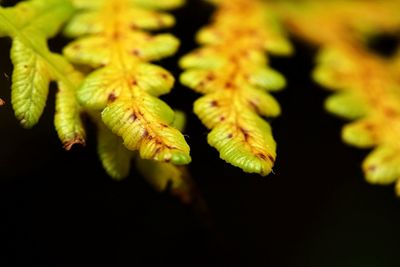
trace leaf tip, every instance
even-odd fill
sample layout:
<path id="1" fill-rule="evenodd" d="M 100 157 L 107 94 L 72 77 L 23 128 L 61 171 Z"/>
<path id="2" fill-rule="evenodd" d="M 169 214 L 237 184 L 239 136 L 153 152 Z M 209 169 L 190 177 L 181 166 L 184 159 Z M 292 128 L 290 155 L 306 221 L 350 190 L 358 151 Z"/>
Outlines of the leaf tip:
<path id="1" fill-rule="evenodd" d="M 174 153 L 171 158 L 170 162 L 176 165 L 185 165 L 190 163 L 191 161 L 191 156 L 186 153 Z"/>
<path id="2" fill-rule="evenodd" d="M 64 148 L 66 151 L 70 151 L 71 150 L 73 146 L 78 145 L 86 146 L 86 142 L 85 139 L 81 136 L 77 136 L 72 139 L 65 142 L 64 143 Z"/>

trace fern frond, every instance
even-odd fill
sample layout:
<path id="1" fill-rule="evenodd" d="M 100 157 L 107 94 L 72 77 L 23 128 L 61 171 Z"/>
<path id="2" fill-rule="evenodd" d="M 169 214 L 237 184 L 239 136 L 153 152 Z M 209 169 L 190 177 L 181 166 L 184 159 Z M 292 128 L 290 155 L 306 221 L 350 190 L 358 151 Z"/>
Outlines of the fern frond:
<path id="1" fill-rule="evenodd" d="M 56 101 L 55 127 L 61 140 L 64 144 L 66 149 L 77 143 L 84 143 L 84 130 L 80 118 L 80 108 L 75 98 L 75 92 L 82 78 L 78 72 L 60 55 L 50 52 L 47 45 L 47 39 L 55 35 L 59 30 L 61 26 L 72 14 L 74 9 L 68 0 L 32 0 L 21 3 L 14 7 L 8 8 L 0 8 L 0 36 L 8 36 L 12 38 L 11 60 L 14 65 L 14 69 L 12 77 L 12 103 L 16 116 L 24 127 L 31 128 L 36 124 L 41 116 L 45 106 L 49 89 L 50 81 L 56 81 L 58 85 L 58 91 Z"/>
<path id="2" fill-rule="evenodd" d="M 327 3 L 321 3 L 317 1 L 311 1 L 299 9 L 289 8 L 284 10 L 283 15 L 294 33 L 321 46 L 313 76 L 315 80 L 324 86 L 334 90 L 335 94 L 328 98 L 325 105 L 327 110 L 341 117 L 355 121 L 345 126 L 342 132 L 342 137 L 346 143 L 362 148 L 375 148 L 363 163 L 363 170 L 368 181 L 374 184 L 389 184 L 395 182 L 400 183 L 400 82 L 396 59 L 386 59 L 375 54 L 366 48 L 364 41 L 371 34 L 386 32 L 394 32 L 400 28 L 400 18 L 397 13 L 400 7 L 400 1 L 334 1 Z"/>
<path id="3" fill-rule="evenodd" d="M 400 85 L 398 77 L 391 68 L 390 63 L 386 60 L 357 49 L 348 51 L 337 51 L 334 58 L 327 57 L 320 53 L 319 67 L 315 71 L 315 79 L 324 85 L 335 84 L 343 84 L 338 93 L 330 97 L 326 103 L 329 111 L 349 119 L 360 119 L 344 127 L 342 135 L 345 142 L 363 148 L 378 147 L 365 160 L 363 167 L 367 180 L 372 183 L 383 184 L 392 183 L 400 178 L 400 154 Z M 340 96 L 347 95 L 346 101 L 341 100 Z M 342 68 L 345 63 L 347 67 Z"/>
<path id="4" fill-rule="evenodd" d="M 173 36 L 169 34 L 152 35 L 142 30 L 162 29 L 174 25 L 174 18 L 170 15 L 159 11 L 155 9 L 173 8 L 183 1 L 171 0 L 145 1 L 134 0 L 86 1 L 75 1 L 78 8 L 83 9 L 71 21 L 67 26 L 65 32 L 69 37 L 80 37 L 64 49 L 64 53 L 73 63 L 86 65 L 97 69 L 89 74 L 78 91 L 78 97 L 81 104 L 87 109 L 102 111 L 102 119 L 110 130 L 123 138 L 125 146 L 132 151 L 139 150 L 141 158 L 180 164 L 190 163 L 189 148 L 182 134 L 176 129 L 170 125 L 174 119 L 174 113 L 171 108 L 157 97 L 169 92 L 173 86 L 174 80 L 173 76 L 163 68 L 147 63 L 174 54 L 179 46 L 179 41 Z"/>
<path id="5" fill-rule="evenodd" d="M 214 1 L 218 6 L 211 25 L 201 30 L 196 37 L 198 41 L 203 47 L 183 57 L 180 62 L 181 67 L 187 70 L 181 75 L 181 83 L 204 95 L 194 103 L 194 111 L 202 121 L 211 131 L 208 137 L 208 142 L 220 152 L 220 157 L 233 165 L 241 168 L 246 172 L 266 175 L 272 171 L 276 156 L 276 145 L 272 135 L 270 125 L 260 117 L 263 116 L 273 117 L 280 114 L 280 106 L 268 92 L 278 90 L 285 86 L 285 81 L 282 75 L 268 67 L 265 53 L 269 52 L 273 54 L 290 54 L 292 49 L 279 26 L 278 20 L 262 1 L 254 0 L 224 0 Z"/>
<path id="6" fill-rule="evenodd" d="M 168 191 L 173 195 L 181 199 L 182 202 L 188 204 L 191 202 L 193 190 L 193 184 L 186 166 L 177 166 L 171 163 L 167 163 L 150 160 L 146 160 L 138 157 L 137 153 L 131 151 L 126 148 L 121 138 L 110 131 L 102 121 L 100 116 L 92 112 L 91 117 L 96 123 L 98 130 L 98 153 L 103 166 L 109 175 L 116 180 L 121 180 L 127 177 L 130 171 L 131 163 L 134 160 L 139 171 L 151 186 L 157 191 L 161 192 Z M 182 131 L 185 124 L 185 115 L 181 112 L 176 112 L 175 119 L 171 126 Z"/>

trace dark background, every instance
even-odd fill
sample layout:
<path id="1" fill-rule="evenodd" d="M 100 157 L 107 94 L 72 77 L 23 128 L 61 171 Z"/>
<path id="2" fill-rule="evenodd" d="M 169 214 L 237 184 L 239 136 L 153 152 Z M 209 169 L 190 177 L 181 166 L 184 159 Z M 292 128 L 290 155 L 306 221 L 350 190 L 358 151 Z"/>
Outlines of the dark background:
<path id="1" fill-rule="evenodd" d="M 189 116 L 187 131 L 193 159 L 190 170 L 208 206 L 208 216 L 197 214 L 193 208 L 181 205 L 177 199 L 155 192 L 135 171 L 124 182 L 115 182 L 105 174 L 97 157 L 93 132 L 86 147 L 76 147 L 70 152 L 64 151 L 53 128 L 54 89 L 51 94 L 44 114 L 38 125 L 31 130 L 21 129 L 11 110 L 10 87 L 11 64 L 9 58 L 10 41 L 4 37 L 0 42 L 0 95 L 8 104 L 0 109 L 0 266 L 96 266 L 100 264 L 110 266 L 252 266 L 379 267 L 400 266 L 400 201 L 394 196 L 393 187 L 369 186 L 363 179 L 360 164 L 367 152 L 348 147 L 340 141 L 340 129 L 344 122 L 323 111 L 323 101 L 328 94 L 310 80 L 310 72 L 313 67 L 314 50 L 295 40 L 297 54 L 290 58 L 273 58 L 271 65 L 287 76 L 288 86 L 285 91 L 276 95 L 283 108 L 283 115 L 272 122 L 275 137 L 278 143 L 278 160 L 273 175 L 264 178 L 256 175 L 248 175 L 218 159 L 218 153 L 206 143 L 207 131 L 191 111 L 192 103 L 199 96 L 177 84 L 175 91 L 164 99 L 174 107 L 185 110 Z M 179 56 L 161 62 L 177 76 L 180 71 L 176 65 L 177 58 L 195 47 L 193 33 L 208 21 L 212 8 L 200 1 L 193 0 L 184 8 L 175 12 L 178 22 L 174 32 L 183 42 Z M 66 41 L 58 37 L 50 42 L 53 50 L 58 51 Z M 377 44 L 385 53 L 390 47 L 390 42 Z M 7 5 L 15 1 L 2 2 Z"/>

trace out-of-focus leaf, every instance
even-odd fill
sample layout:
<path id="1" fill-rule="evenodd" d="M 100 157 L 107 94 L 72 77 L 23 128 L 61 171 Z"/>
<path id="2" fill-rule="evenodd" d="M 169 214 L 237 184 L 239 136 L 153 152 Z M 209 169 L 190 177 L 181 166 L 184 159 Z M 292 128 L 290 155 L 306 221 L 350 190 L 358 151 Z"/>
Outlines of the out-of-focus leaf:
<path id="1" fill-rule="evenodd" d="M 367 48 L 364 42 L 371 34 L 397 32 L 400 27 L 400 18 L 397 13 L 400 8 L 400 1 L 383 0 L 379 1 L 338 1 L 305 1 L 301 4 L 286 2 L 278 6 L 280 11 L 291 31 L 301 37 L 321 46 L 317 59 L 317 66 L 313 73 L 314 79 L 322 85 L 334 90 L 335 94 L 329 97 L 325 105 L 328 111 L 345 118 L 356 121 L 345 126 L 342 133 L 342 137 L 346 143 L 362 148 L 374 148 L 373 152 L 369 154 L 362 166 L 367 180 L 374 184 L 389 184 L 397 181 L 396 191 L 400 194 L 400 84 L 398 63 L 400 58 L 398 54 L 391 58 L 384 58 L 375 54 Z"/>

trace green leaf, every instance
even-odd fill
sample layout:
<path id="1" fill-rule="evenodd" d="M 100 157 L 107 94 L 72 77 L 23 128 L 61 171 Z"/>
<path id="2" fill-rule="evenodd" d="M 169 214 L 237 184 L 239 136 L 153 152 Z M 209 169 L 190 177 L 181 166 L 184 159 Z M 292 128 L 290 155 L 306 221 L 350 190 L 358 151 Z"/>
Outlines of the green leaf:
<path id="1" fill-rule="evenodd" d="M 121 138 L 110 131 L 104 124 L 101 120 L 101 118 L 97 118 L 98 132 L 98 144 L 97 148 L 99 156 L 103 166 L 109 175 L 116 180 L 120 180 L 127 177 L 129 173 L 130 169 L 131 160 L 134 154 L 125 147 Z"/>
<path id="2" fill-rule="evenodd" d="M 11 58 L 14 68 L 12 79 L 12 102 L 16 116 L 23 126 L 29 128 L 35 125 L 40 118 L 44 109 L 51 81 L 56 81 L 59 86 L 59 92 L 56 99 L 56 105 L 55 126 L 59 136 L 64 145 L 68 149 L 75 143 L 84 143 L 84 132 L 80 117 L 80 108 L 76 100 L 75 92 L 81 80 L 80 74 L 61 56 L 49 51 L 47 44 L 47 39 L 57 34 L 63 24 L 72 14 L 74 10 L 69 0 L 31 0 L 19 4 L 14 7 L 6 8 L 0 7 L 0 35 L 7 35 L 13 39 Z"/>
<path id="3" fill-rule="evenodd" d="M 41 116 L 45 106 L 49 89 L 49 85 L 51 78 L 50 70 L 46 61 L 41 58 L 38 54 L 28 47 L 17 38 L 15 37 L 11 51 L 11 58 L 14 65 L 14 69 L 12 77 L 12 102 L 16 117 L 25 128 L 30 128 L 36 124 Z"/>

